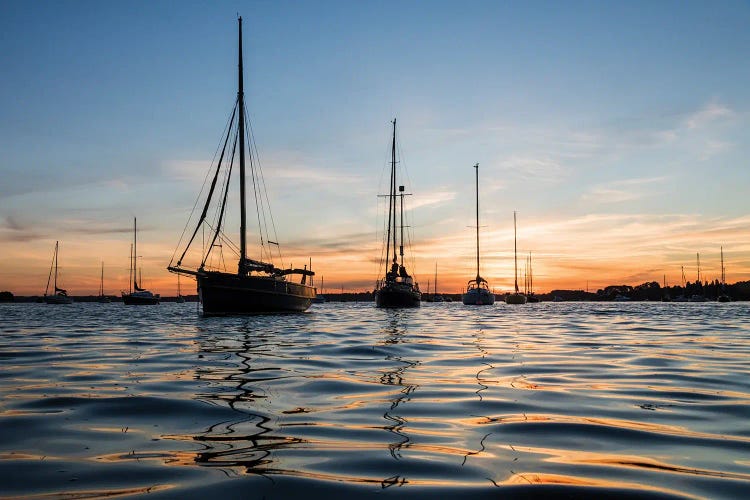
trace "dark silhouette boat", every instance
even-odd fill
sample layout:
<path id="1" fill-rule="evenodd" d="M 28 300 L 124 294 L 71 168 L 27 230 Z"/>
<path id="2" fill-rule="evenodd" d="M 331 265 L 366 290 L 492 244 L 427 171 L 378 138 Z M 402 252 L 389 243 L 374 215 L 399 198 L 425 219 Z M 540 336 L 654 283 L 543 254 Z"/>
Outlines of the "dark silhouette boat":
<path id="1" fill-rule="evenodd" d="M 718 302 L 730 302 L 731 300 L 730 296 L 726 292 L 726 276 L 724 263 L 723 252 L 723 247 L 721 247 L 721 280 L 719 292 L 717 299 Z"/>
<path id="2" fill-rule="evenodd" d="M 386 239 L 386 267 L 391 262 L 383 280 L 377 282 L 375 292 L 376 307 L 390 308 L 417 307 L 421 305 L 421 293 L 418 285 L 408 273 L 404 263 L 404 229 L 403 212 L 404 196 L 409 195 L 404 192 L 404 186 L 398 186 L 398 194 L 396 188 L 397 184 L 396 173 L 396 119 L 392 121 L 393 129 L 391 155 L 390 188 L 388 195 L 382 195 L 388 198 L 388 225 Z M 397 255 L 397 200 L 400 200 L 400 209 L 398 213 L 400 217 L 400 232 L 399 251 Z"/>
<path id="3" fill-rule="evenodd" d="M 462 296 L 462 301 L 464 305 L 492 305 L 495 301 L 495 295 L 489 288 L 488 282 L 480 276 L 480 270 L 479 231 L 479 208 L 478 185 L 478 171 L 479 163 L 475 164 L 476 194 L 476 255 L 477 273 L 476 277 L 468 282 L 467 287 L 467 291 Z"/>
<path id="4" fill-rule="evenodd" d="M 48 280 L 43 299 L 46 304 L 69 304 L 73 303 L 72 297 L 69 297 L 66 290 L 58 287 L 58 261 L 59 241 L 56 241 L 53 259 Z M 48 294 L 50 282 L 52 278 L 53 272 L 54 271 L 53 293 Z"/>
<path id="5" fill-rule="evenodd" d="M 101 277 L 100 281 L 99 294 L 97 300 L 98 303 L 110 303 L 112 299 L 104 294 L 104 283 L 103 279 L 104 271 L 104 265 L 102 261 L 101 272 Z"/>
<path id="6" fill-rule="evenodd" d="M 204 315 L 233 315 L 267 313 L 302 312 L 308 309 L 316 296 L 315 288 L 306 281 L 315 274 L 309 269 L 278 268 L 271 261 L 248 259 L 246 240 L 247 231 L 245 186 L 246 168 L 246 111 L 244 99 L 242 43 L 242 17 L 238 21 L 238 92 L 221 151 L 203 210 L 197 224 L 180 257 L 173 266 L 174 256 L 167 269 L 172 272 L 195 277 L 199 297 Z M 239 166 L 240 222 L 240 242 L 238 248 L 223 232 L 226 206 L 232 171 L 237 158 Z M 194 269 L 182 264 L 186 254 L 204 223 L 210 230 L 209 242 L 198 266 Z M 254 141 L 248 143 L 252 186 L 257 208 L 268 201 L 256 152 L 253 158 Z M 258 208 L 259 232 L 262 258 L 271 259 L 271 244 L 278 249 L 278 243 L 269 239 L 267 234 L 269 224 L 260 224 L 266 212 Z M 223 253 L 226 246 L 238 253 L 237 272 L 226 272 Z M 207 215 L 218 182 L 221 186 L 216 218 L 211 223 L 207 221 Z M 289 281 L 287 277 L 296 274 L 302 276 L 300 283 Z"/>
<path id="7" fill-rule="evenodd" d="M 130 269 L 130 279 L 128 292 L 122 291 L 122 300 L 125 305 L 155 305 L 159 303 L 160 299 L 160 294 L 155 294 L 148 290 L 139 286 L 138 282 L 143 280 L 138 278 L 137 265 L 137 220 L 134 216 L 134 242 L 131 248 Z"/>

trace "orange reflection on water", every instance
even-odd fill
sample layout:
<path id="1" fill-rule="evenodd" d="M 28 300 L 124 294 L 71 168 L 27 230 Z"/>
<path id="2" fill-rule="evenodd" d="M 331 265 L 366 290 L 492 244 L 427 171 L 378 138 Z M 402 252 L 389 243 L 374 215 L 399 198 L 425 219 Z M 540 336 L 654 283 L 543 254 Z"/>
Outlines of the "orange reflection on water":
<path id="1" fill-rule="evenodd" d="M 528 472 L 526 473 L 515 473 L 507 479 L 499 482 L 494 483 L 499 486 L 538 485 L 555 485 L 584 486 L 619 489 L 630 489 L 636 492 L 644 490 L 657 493 L 662 493 L 681 497 L 685 497 L 685 493 L 681 491 L 672 490 L 645 484 L 601 479 L 584 478 L 564 475 Z M 692 496 L 690 498 L 700 498 Z"/>

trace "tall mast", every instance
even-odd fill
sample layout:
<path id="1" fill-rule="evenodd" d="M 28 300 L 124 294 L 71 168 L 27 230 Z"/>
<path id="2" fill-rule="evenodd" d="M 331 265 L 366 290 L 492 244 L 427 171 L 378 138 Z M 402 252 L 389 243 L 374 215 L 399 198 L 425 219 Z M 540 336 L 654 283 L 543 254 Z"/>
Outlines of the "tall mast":
<path id="1" fill-rule="evenodd" d="M 393 243 L 393 260 L 396 261 L 396 253 L 395 214 L 393 210 L 393 205 L 394 197 L 396 194 L 394 177 L 396 176 L 396 120 L 394 117 L 393 122 L 393 141 L 391 147 L 391 177 L 390 186 L 388 186 L 388 233 L 385 239 L 386 243 L 385 252 L 385 259 L 391 259 L 391 226 L 394 226 Z"/>
<path id="2" fill-rule="evenodd" d="M 517 247 L 516 224 L 516 211 L 514 211 L 514 263 L 515 285 L 515 290 L 517 294 L 519 291 L 517 280 Z"/>
<path id="3" fill-rule="evenodd" d="M 437 263 L 435 263 L 435 272 L 434 285 L 434 289 L 433 291 L 434 295 L 437 295 Z"/>
<path id="4" fill-rule="evenodd" d="M 701 277 L 700 262 L 699 253 L 696 253 L 697 261 L 697 279 L 698 283 L 701 283 Z"/>
<path id="5" fill-rule="evenodd" d="M 476 208 L 476 252 L 477 274 L 476 280 L 478 287 L 480 279 L 479 262 L 479 256 L 480 252 L 479 247 L 479 211 L 478 188 L 478 169 L 479 165 L 478 163 L 474 165 L 475 171 L 475 180 Z"/>
<path id="6" fill-rule="evenodd" d="M 136 272 L 137 264 L 137 219 L 138 218 L 134 217 L 134 235 L 133 258 L 133 286 L 136 291 L 138 287 L 137 282 L 137 276 Z"/>
<path id="7" fill-rule="evenodd" d="M 133 277 L 133 246 L 131 243 L 130 250 L 129 272 L 129 293 L 132 293 Z"/>
<path id="8" fill-rule="evenodd" d="M 59 241 L 56 241 L 55 254 L 55 276 L 54 281 L 55 293 L 57 293 L 57 284 L 58 264 L 58 249 Z"/>
<path id="9" fill-rule="evenodd" d="M 404 186 L 399 186 L 400 200 L 400 239 L 399 254 L 401 258 L 401 266 L 404 266 L 404 222 L 403 218 L 404 216 L 403 204 L 404 200 Z"/>
<path id="10" fill-rule="evenodd" d="M 721 284 L 724 285 L 725 283 L 725 272 L 723 254 L 723 246 L 719 248 L 721 248 Z"/>
<path id="11" fill-rule="evenodd" d="M 396 150 L 395 146 L 396 120 L 394 117 L 393 124 L 392 151 L 391 174 L 391 190 L 390 201 L 393 213 L 393 252 L 394 250 L 393 258 L 393 262 L 397 263 L 396 246 L 396 219 L 395 215 L 396 205 Z M 389 222 L 390 220 L 390 215 L 391 211 L 389 208 Z"/>
<path id="12" fill-rule="evenodd" d="M 103 296 L 103 271 L 104 269 L 103 262 L 102 260 L 101 271 L 100 290 L 100 296 Z"/>
<path id="13" fill-rule="evenodd" d="M 246 248 L 246 212 L 245 189 L 245 130 L 243 68 L 242 43 L 242 18 L 238 17 L 239 32 L 238 45 L 239 49 L 238 62 L 238 102 L 239 114 L 238 131 L 240 147 L 240 193 L 241 215 L 240 242 L 240 249 L 239 274 L 245 274 Z"/>

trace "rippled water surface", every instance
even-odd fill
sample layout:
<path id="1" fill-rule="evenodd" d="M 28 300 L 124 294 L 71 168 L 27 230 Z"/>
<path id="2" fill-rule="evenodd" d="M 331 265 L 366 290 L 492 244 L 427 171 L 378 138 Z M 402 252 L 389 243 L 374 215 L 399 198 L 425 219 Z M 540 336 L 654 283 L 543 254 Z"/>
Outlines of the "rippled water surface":
<path id="1" fill-rule="evenodd" d="M 131 308 L 117 304 L 0 304 L 0 497 L 82 497 L 143 495 L 178 498 L 214 495 L 229 498 L 392 496 L 431 497 L 565 496 L 746 498 L 750 489 L 750 304 L 552 303 L 471 308 L 458 304 L 426 304 L 415 310 L 377 310 L 370 303 L 314 305 L 307 314 L 232 318 L 201 318 L 192 303 Z"/>

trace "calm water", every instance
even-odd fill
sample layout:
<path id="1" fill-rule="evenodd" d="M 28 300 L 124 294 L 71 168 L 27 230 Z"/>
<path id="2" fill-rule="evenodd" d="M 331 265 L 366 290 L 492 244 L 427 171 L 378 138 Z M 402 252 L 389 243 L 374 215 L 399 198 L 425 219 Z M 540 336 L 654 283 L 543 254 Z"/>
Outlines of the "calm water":
<path id="1" fill-rule="evenodd" d="M 0 305 L 0 497 L 60 497 L 138 495 L 174 497 L 219 495 L 224 498 L 347 497 L 553 496 L 746 498 L 750 488 L 750 304 L 554 303 L 470 308 L 457 304 L 425 304 L 419 310 L 377 310 L 370 304 L 326 303 L 300 315 L 233 318 L 200 318 L 194 304 L 163 304 L 152 307 L 127 307 L 120 304 Z"/>

